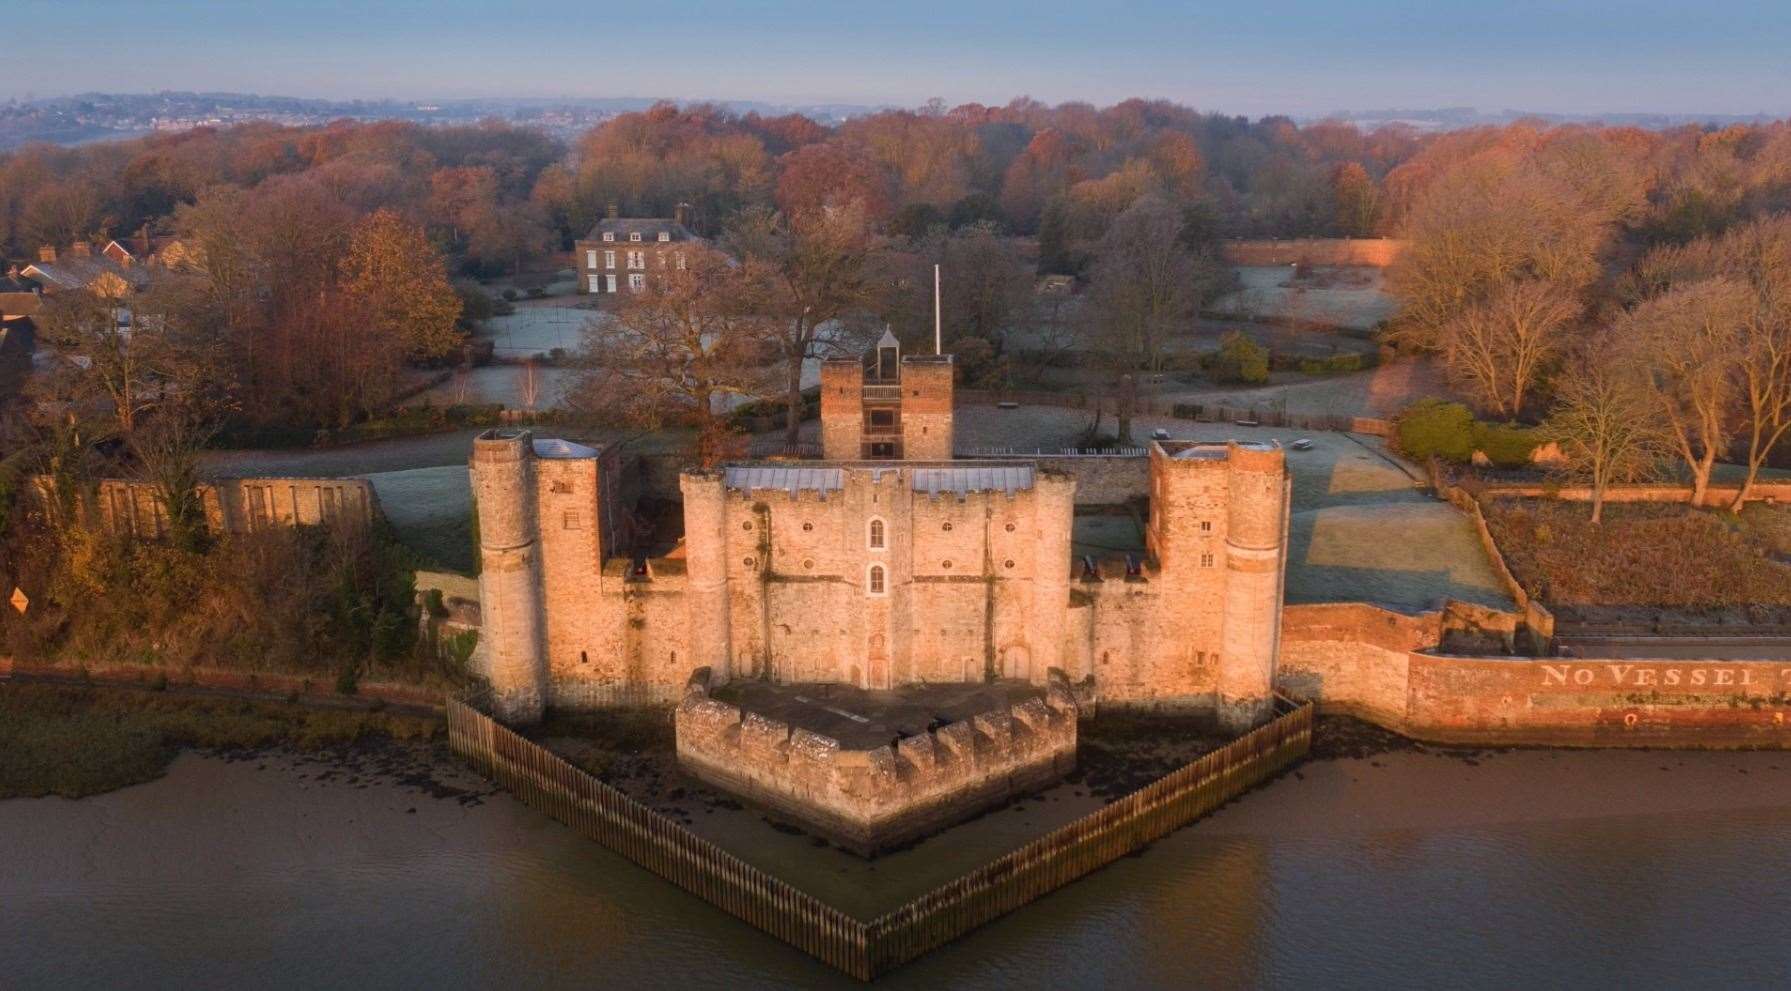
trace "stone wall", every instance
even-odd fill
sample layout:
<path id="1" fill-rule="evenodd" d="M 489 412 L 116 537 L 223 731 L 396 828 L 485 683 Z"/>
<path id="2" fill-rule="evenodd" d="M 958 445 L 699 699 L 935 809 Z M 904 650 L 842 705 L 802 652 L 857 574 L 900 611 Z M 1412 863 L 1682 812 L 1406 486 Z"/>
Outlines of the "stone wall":
<path id="1" fill-rule="evenodd" d="M 1080 505 L 1113 505 L 1148 497 L 1150 490 L 1150 462 L 1145 448 L 1133 448 L 1115 452 L 1045 452 L 1023 453 L 1002 449 L 986 455 L 972 452 L 961 456 L 983 458 L 1024 460 L 1076 481 L 1075 504 Z"/>
<path id="2" fill-rule="evenodd" d="M 1342 238 L 1296 238 L 1291 239 L 1227 241 L 1221 244 L 1222 256 L 1228 264 L 1240 266 L 1261 266 L 1302 264 L 1328 266 L 1359 266 L 1386 267 L 1393 263 L 1406 246 L 1406 241 L 1389 238 L 1358 239 Z"/>
<path id="3" fill-rule="evenodd" d="M 239 533 L 269 526 L 313 525 L 341 521 L 361 528 L 371 524 L 379 511 L 377 497 L 369 481 L 355 478 L 238 478 L 213 480 L 197 486 L 209 529 L 215 533 Z M 89 519 L 108 531 L 152 540 L 168 533 L 168 519 L 153 486 L 149 482 L 121 479 L 102 479 L 86 509 Z M 42 505 L 50 505 L 50 480 L 38 476 L 33 487 Z"/>
<path id="4" fill-rule="evenodd" d="M 1318 700 L 1322 710 L 1352 714 L 1419 739 L 1460 744 L 1602 746 L 1791 747 L 1791 661 L 1645 660 L 1444 656 L 1433 651 L 1445 628 L 1442 612 L 1407 616 L 1363 604 L 1288 607 L 1277 688 L 1292 698 Z"/>
<path id="5" fill-rule="evenodd" d="M 986 713 L 879 747 L 859 750 L 844 748 L 838 741 L 708 697 L 706 671 L 698 671 L 674 714 L 679 762 L 697 778 L 805 822 L 837 844 L 864 855 L 896 847 L 1053 782 L 1075 768 L 1078 709 L 1066 687 L 1054 684 L 1045 700 L 1035 698 L 1004 711 Z"/>

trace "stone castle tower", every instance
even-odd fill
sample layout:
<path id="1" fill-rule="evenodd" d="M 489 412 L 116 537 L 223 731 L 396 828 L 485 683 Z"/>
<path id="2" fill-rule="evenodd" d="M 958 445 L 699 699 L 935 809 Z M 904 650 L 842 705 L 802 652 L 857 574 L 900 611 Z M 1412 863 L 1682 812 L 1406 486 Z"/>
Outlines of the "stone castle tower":
<path id="1" fill-rule="evenodd" d="M 1274 444 L 1159 442 L 1124 472 L 1139 481 L 1150 508 L 1142 552 L 1100 559 L 1074 556 L 1079 473 L 1119 471 L 1113 464 L 1069 457 L 953 460 L 953 367 L 949 358 L 903 356 L 888 335 L 869 360 L 825 363 L 821 383 L 823 460 L 737 463 L 680 473 L 683 538 L 664 556 L 638 556 L 619 538 L 639 473 L 624 465 L 621 451 L 533 438 L 527 430 L 492 430 L 475 440 L 471 467 L 479 520 L 483 629 L 475 666 L 491 685 L 498 714 L 518 723 L 538 718 L 545 708 L 676 701 L 693 670 L 706 666 L 717 683 L 736 678 L 843 683 L 869 689 L 1006 677 L 1042 682 L 1053 668 L 1092 684 L 1105 703 L 1206 706 L 1231 725 L 1249 725 L 1269 714 L 1278 648 L 1289 500 L 1284 454 Z"/>

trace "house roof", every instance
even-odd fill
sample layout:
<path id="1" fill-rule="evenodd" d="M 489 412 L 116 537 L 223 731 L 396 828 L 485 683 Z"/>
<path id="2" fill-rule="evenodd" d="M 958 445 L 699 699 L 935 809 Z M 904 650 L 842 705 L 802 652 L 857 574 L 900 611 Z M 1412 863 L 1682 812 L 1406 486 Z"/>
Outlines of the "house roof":
<path id="1" fill-rule="evenodd" d="M 14 290 L 7 288 L 0 288 L 0 318 L 27 317 L 37 313 L 41 305 L 41 298 L 36 292 L 28 290 Z M 0 287 L 5 285 L 1 282 Z"/>
<path id="2" fill-rule="evenodd" d="M 700 239 L 684 225 L 671 218 L 621 218 L 599 220 L 586 237 L 589 241 L 601 241 L 603 233 L 612 233 L 617 241 L 627 241 L 630 234 L 640 233 L 643 241 L 657 242 L 660 232 L 669 233 L 671 241 L 692 241 Z"/>
<path id="3" fill-rule="evenodd" d="M 38 282 L 47 289 L 70 290 L 86 288 L 104 275 L 115 275 L 133 287 L 139 288 L 149 280 L 140 267 L 125 267 L 100 253 L 96 255 L 59 257 L 55 262 L 40 261 L 32 263 L 23 270 L 23 275 Z"/>

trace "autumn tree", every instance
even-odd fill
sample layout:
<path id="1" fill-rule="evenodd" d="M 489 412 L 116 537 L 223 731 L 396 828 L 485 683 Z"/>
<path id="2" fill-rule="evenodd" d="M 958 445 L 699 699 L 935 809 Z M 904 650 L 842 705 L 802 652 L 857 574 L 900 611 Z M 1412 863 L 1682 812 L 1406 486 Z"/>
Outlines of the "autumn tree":
<path id="1" fill-rule="evenodd" d="M 1594 348 L 1571 364 L 1561 378 L 1546 431 L 1562 448 L 1564 471 L 1587 480 L 1592 490 L 1592 523 L 1600 524 L 1605 497 L 1610 486 L 1649 477 L 1668 454 L 1668 443 L 1655 412 L 1655 399 L 1644 371 L 1629 362 L 1609 361 Z"/>
<path id="2" fill-rule="evenodd" d="M 734 401 L 755 399 L 776 390 L 779 370 L 774 360 L 785 340 L 778 322 L 765 316 L 762 297 L 768 290 L 767 275 L 750 266 L 736 266 L 718 252 L 701 250 L 691 253 L 686 267 L 655 277 L 643 291 L 627 296 L 618 310 L 588 321 L 583 332 L 583 373 L 570 401 L 576 406 L 606 419 L 626 421 L 646 429 L 660 429 L 670 424 L 695 424 L 698 460 L 707 468 L 728 455 L 726 409 Z"/>
<path id="3" fill-rule="evenodd" d="M 342 292 L 367 315 L 369 335 L 381 340 L 398 342 L 411 359 L 440 358 L 454 351 L 462 341 L 456 325 L 462 304 L 448 279 L 442 257 L 419 228 L 402 220 L 395 213 L 381 210 L 362 220 L 353 230 L 341 267 Z"/>
<path id="4" fill-rule="evenodd" d="M 857 320 L 880 303 L 884 287 L 876 277 L 883 245 L 868 229 L 861 206 L 851 205 L 806 213 L 793 218 L 765 209 L 743 211 L 729 228 L 724 242 L 735 255 L 768 282 L 771 291 L 763 297 L 761 312 L 777 321 L 779 355 L 784 364 L 787 444 L 797 443 L 801 419 L 801 378 L 804 361 L 856 353 L 862 334 Z"/>

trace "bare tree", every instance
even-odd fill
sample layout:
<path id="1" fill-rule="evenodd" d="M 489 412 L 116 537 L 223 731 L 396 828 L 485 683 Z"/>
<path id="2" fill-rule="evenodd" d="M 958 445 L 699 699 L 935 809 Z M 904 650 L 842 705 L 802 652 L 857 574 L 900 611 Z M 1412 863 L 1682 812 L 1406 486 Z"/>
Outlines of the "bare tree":
<path id="1" fill-rule="evenodd" d="M 1648 377 L 1656 412 L 1672 447 L 1692 477 L 1694 506 L 1703 504 L 1715 460 L 1729 447 L 1731 419 L 1737 397 L 1737 366 L 1741 351 L 1743 325 L 1753 307 L 1752 294 L 1742 285 L 1719 277 L 1688 284 L 1644 301 L 1623 316 L 1616 327 L 1617 353 L 1609 359 L 1631 363 Z"/>
<path id="2" fill-rule="evenodd" d="M 859 340 L 851 320 L 875 307 L 883 290 L 875 276 L 881 244 L 867 227 L 861 203 L 844 204 L 790 217 L 760 208 L 741 212 L 724 239 L 729 248 L 775 291 L 751 296 L 780 326 L 777 343 L 783 361 L 787 443 L 797 443 L 801 419 L 802 368 L 806 360 L 856 353 Z"/>
<path id="3" fill-rule="evenodd" d="M 624 303 L 610 320 L 594 319 L 585 326 L 583 359 L 586 369 L 572 398 L 576 407 L 653 430 L 671 423 L 692 423 L 697 429 L 697 456 L 707 467 L 726 455 L 725 404 L 736 398 L 757 398 L 773 391 L 778 369 L 774 361 L 786 339 L 781 321 L 763 316 L 764 273 L 749 267 L 736 267 L 715 252 L 695 252 L 684 270 L 667 272 Z"/>
<path id="4" fill-rule="evenodd" d="M 1593 493 L 1591 521 L 1600 524 L 1605 496 L 1610 485 L 1646 478 L 1668 454 L 1669 446 L 1655 414 L 1655 401 L 1647 377 L 1632 364 L 1587 355 L 1575 362 L 1563 373 L 1546 430 L 1561 445 L 1565 471 L 1588 480 Z"/>
<path id="5" fill-rule="evenodd" d="M 1505 417 L 1517 416 L 1548 365 L 1558 357 L 1563 345 L 1564 332 L 1580 313 L 1580 306 L 1572 291 L 1551 282 L 1527 279 L 1508 283 L 1492 291 L 1488 298 L 1469 304 L 1442 327 L 1436 339 L 1444 365 L 1451 377 L 1468 388 L 1483 407 Z"/>
<path id="6" fill-rule="evenodd" d="M 1108 350 L 1118 356 L 1124 367 L 1136 370 L 1159 370 L 1169 337 L 1195 315 L 1207 280 L 1194 255 L 1181 243 L 1182 214 L 1164 199 L 1147 195 L 1119 214 L 1100 243 L 1090 291 L 1090 315 Z"/>
<path id="7" fill-rule="evenodd" d="M 1726 238 L 1728 269 L 1753 287 L 1754 301 L 1744 323 L 1735 372 L 1747 443 L 1746 474 L 1731 509 L 1740 512 L 1768 456 L 1784 438 L 1791 435 L 1791 217 L 1780 217 L 1745 227 Z"/>

